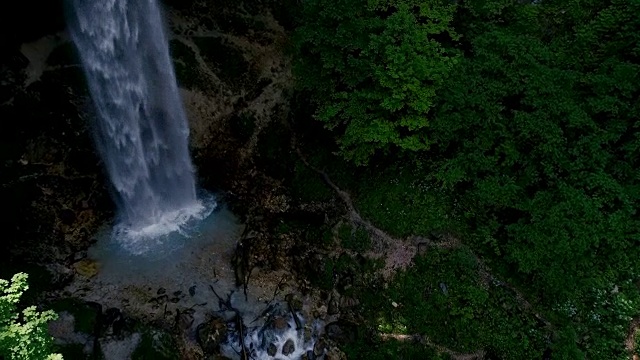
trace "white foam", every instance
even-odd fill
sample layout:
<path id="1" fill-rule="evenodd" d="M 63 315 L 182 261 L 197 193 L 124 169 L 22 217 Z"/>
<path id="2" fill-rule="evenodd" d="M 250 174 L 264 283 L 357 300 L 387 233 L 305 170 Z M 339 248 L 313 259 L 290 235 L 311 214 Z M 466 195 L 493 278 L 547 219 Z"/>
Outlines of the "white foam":
<path id="1" fill-rule="evenodd" d="M 302 328 L 298 328 L 293 316 L 289 315 L 286 329 L 277 330 L 263 326 L 255 327 L 248 329 L 247 333 L 243 340 L 244 347 L 249 354 L 250 358 L 259 360 L 280 359 L 301 359 L 304 355 L 313 350 L 322 326 L 318 321 L 313 323 L 309 332 L 307 332 L 311 335 L 308 339 L 305 335 L 305 321 L 298 313 L 296 315 Z M 237 334 L 234 332 L 228 335 L 227 341 L 221 347 L 223 355 L 235 360 L 240 359 L 239 355 L 242 350 Z M 286 356 L 283 352 L 285 343 L 290 340 L 293 342 L 294 350 Z M 273 357 L 268 354 L 268 347 L 271 345 L 276 346 L 276 351 Z"/>
<path id="2" fill-rule="evenodd" d="M 213 196 L 207 195 L 198 200 L 194 203 L 186 207 L 158 215 L 153 223 L 138 227 L 133 227 L 128 224 L 116 224 L 113 229 L 112 237 L 118 244 L 131 253 L 135 255 L 141 255 L 153 248 L 154 245 L 162 244 L 169 240 L 175 241 L 177 237 L 170 235 L 177 234 L 181 238 L 188 237 L 190 230 L 194 228 L 197 223 L 208 217 L 217 207 L 217 203 Z"/>

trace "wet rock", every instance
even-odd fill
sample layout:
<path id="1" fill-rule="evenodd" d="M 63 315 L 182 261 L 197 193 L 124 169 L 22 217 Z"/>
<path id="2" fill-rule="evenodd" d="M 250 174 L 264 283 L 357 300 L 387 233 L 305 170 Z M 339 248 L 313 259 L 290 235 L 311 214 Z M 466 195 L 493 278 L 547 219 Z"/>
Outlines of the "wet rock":
<path id="1" fill-rule="evenodd" d="M 190 287 L 188 291 L 189 291 L 190 296 L 195 296 L 196 290 L 196 285 L 194 285 Z"/>
<path id="2" fill-rule="evenodd" d="M 283 346 L 282 350 L 282 354 L 286 356 L 288 356 L 295 351 L 295 347 L 294 343 L 292 339 L 288 339 Z"/>
<path id="3" fill-rule="evenodd" d="M 86 258 L 87 256 L 87 251 L 78 251 L 73 254 L 73 261 L 76 262 L 77 262 Z"/>
<path id="4" fill-rule="evenodd" d="M 324 354 L 326 350 L 326 343 L 324 339 L 320 339 L 314 343 L 313 353 L 315 357 L 318 357 Z"/>
<path id="5" fill-rule="evenodd" d="M 165 303 L 168 301 L 168 297 L 166 294 L 151 298 L 148 302 L 156 305 L 160 305 Z"/>
<path id="6" fill-rule="evenodd" d="M 218 352 L 220 347 L 221 342 L 225 340 L 227 335 L 227 327 L 223 319 L 216 317 L 208 321 L 199 325 L 196 330 L 196 340 L 201 347 L 205 354 L 210 355 Z"/>
<path id="7" fill-rule="evenodd" d="M 176 297 L 180 297 L 182 295 L 182 291 L 178 290 L 178 291 L 173 292 L 173 295 Z"/>
<path id="8" fill-rule="evenodd" d="M 283 317 L 279 316 L 277 316 L 272 320 L 271 325 L 275 330 L 283 330 L 289 327 L 287 320 Z"/>
<path id="9" fill-rule="evenodd" d="M 94 276 L 98 273 L 99 269 L 99 265 L 96 261 L 88 259 L 83 259 L 73 264 L 74 270 L 80 275 L 85 277 L 90 278 Z"/>
<path id="10" fill-rule="evenodd" d="M 177 314 L 176 321 L 176 325 L 181 329 L 186 329 L 190 328 L 194 321 L 194 318 L 192 313 L 188 312 L 178 312 Z"/>
<path id="11" fill-rule="evenodd" d="M 267 354 L 272 357 L 275 356 L 277 352 L 277 348 L 275 344 L 272 343 L 268 346 L 267 350 Z"/>
<path id="12" fill-rule="evenodd" d="M 330 315 L 334 315 L 339 314 L 340 311 L 338 298 L 337 294 L 332 294 L 331 298 L 329 301 L 327 312 Z"/>
<path id="13" fill-rule="evenodd" d="M 162 295 L 166 293 L 166 289 L 161 287 L 161 289 L 160 287 L 157 291 L 157 295 Z"/>

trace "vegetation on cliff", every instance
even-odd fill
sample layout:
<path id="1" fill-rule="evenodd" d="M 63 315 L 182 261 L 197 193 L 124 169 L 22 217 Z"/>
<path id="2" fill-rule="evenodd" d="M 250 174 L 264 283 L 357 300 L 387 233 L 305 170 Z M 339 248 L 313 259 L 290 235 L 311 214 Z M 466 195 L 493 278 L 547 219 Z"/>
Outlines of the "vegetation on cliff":
<path id="1" fill-rule="evenodd" d="M 61 360 L 62 356 L 52 353 L 53 340 L 47 332 L 47 323 L 57 318 L 56 314 L 52 311 L 38 312 L 34 306 L 28 307 L 21 311 L 17 311 L 22 294 L 28 289 L 26 273 L 18 273 L 9 281 L 0 279 L 0 358 L 11 360 Z"/>
<path id="2" fill-rule="evenodd" d="M 640 182 L 637 170 L 640 158 L 640 28 L 640 3 L 625 0 L 565 2 L 395 0 L 381 1 L 305 0 L 299 27 L 294 37 L 297 61 L 296 74 L 302 88 L 309 91 L 317 107 L 316 115 L 332 132 L 346 161 L 368 166 L 359 180 L 346 182 L 363 213 L 382 228 L 398 236 L 429 236 L 434 230 L 453 233 L 496 274 L 519 290 L 532 306 L 527 315 L 515 310 L 505 295 L 483 289 L 480 280 L 450 275 L 465 265 L 464 256 L 452 262 L 450 254 L 431 254 L 399 279 L 391 291 L 405 299 L 405 306 L 376 313 L 398 323 L 405 333 L 435 334 L 444 343 L 462 352 L 485 348 L 499 358 L 540 358 L 550 350 L 555 358 L 623 359 L 629 356 L 624 342 L 631 320 L 640 314 L 639 228 Z M 450 277 L 449 296 L 422 294 Z M 452 266 L 451 271 L 429 281 L 435 273 Z M 536 328 L 535 313 L 547 324 Z M 450 265 L 430 268 L 440 260 Z"/>

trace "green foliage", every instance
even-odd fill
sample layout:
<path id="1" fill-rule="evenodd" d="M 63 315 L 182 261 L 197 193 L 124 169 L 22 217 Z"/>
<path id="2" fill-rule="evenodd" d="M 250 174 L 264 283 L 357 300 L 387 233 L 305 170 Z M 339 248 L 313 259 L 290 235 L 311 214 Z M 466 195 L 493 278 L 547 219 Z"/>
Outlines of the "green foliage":
<path id="1" fill-rule="evenodd" d="M 375 322 L 374 326 L 381 332 L 401 334 L 420 334 L 429 338 L 432 342 L 461 353 L 477 351 L 479 349 L 491 349 L 496 358 L 509 359 L 540 359 L 546 345 L 544 339 L 545 331 L 540 328 L 535 319 L 526 310 L 521 308 L 512 295 L 504 288 L 481 284 L 474 259 L 468 252 L 460 250 L 455 251 L 432 249 L 427 257 L 418 257 L 413 267 L 397 275 L 382 296 L 376 295 L 380 291 L 375 288 L 367 289 L 360 297 L 363 301 L 365 317 Z"/>
<path id="2" fill-rule="evenodd" d="M 355 201 L 357 207 L 365 218 L 372 220 L 375 224 L 398 237 L 405 237 L 415 234 L 428 235 L 432 232 L 458 230 L 460 226 L 454 216 L 455 204 L 451 196 L 442 190 L 425 174 L 423 169 L 415 164 L 411 166 L 394 166 L 381 171 L 375 170 L 362 175 L 360 179 L 360 184 Z"/>
<path id="3" fill-rule="evenodd" d="M 360 337 L 354 342 L 346 345 L 343 349 L 348 359 L 386 360 L 390 359 L 405 360 L 427 359 L 430 360 L 446 360 L 450 358 L 444 354 L 439 354 L 433 349 L 427 346 L 413 344 L 406 341 L 388 340 L 384 340 L 374 337 Z"/>
<path id="4" fill-rule="evenodd" d="M 319 109 L 317 117 L 337 132 L 344 157 L 363 165 L 377 150 L 387 151 L 396 147 L 412 151 L 427 149 L 430 145 L 426 132 L 430 119 L 428 115 L 436 100 L 436 95 L 443 86 L 458 58 L 458 52 L 451 48 L 459 36 L 448 26 L 456 7 L 447 1 L 391 0 L 348 0 L 310 0 L 303 3 L 303 21 L 293 37 L 299 60 L 294 70 L 302 88 L 313 90 Z"/>
<path id="5" fill-rule="evenodd" d="M 547 5 L 502 8 L 501 12 L 512 14 L 510 18 L 487 24 L 468 39 L 473 56 L 465 58 L 451 78 L 436 117 L 432 123 L 435 146 L 446 154 L 436 174 L 446 188 L 460 196 L 463 211 L 474 236 L 468 240 L 478 252 L 507 264 L 515 269 L 520 282 L 527 285 L 545 308 L 558 308 L 570 303 L 575 308 L 569 316 L 558 318 L 567 332 L 557 338 L 565 355 L 585 353 L 591 358 L 606 359 L 622 355 L 623 329 L 630 316 L 638 312 L 637 288 L 629 284 L 640 276 L 637 264 L 640 254 L 637 209 L 640 201 L 638 166 L 640 107 L 636 99 L 640 93 L 640 20 L 629 15 L 640 10 L 640 4 L 621 1 L 551 3 Z M 546 17 L 561 8 L 567 17 L 551 17 L 557 26 L 532 31 L 523 25 L 526 19 Z M 602 297 L 613 288 L 619 289 L 621 295 Z M 476 14 L 481 5 L 471 5 L 469 11 Z"/>
<path id="6" fill-rule="evenodd" d="M 53 311 L 38 312 L 34 306 L 27 307 L 20 314 L 17 307 L 22 295 L 28 288 L 27 281 L 28 276 L 24 273 L 15 274 L 11 281 L 0 279 L 0 357 L 12 360 L 62 359 L 61 355 L 51 353 L 52 339 L 47 332 L 47 323 L 57 317 Z"/>
<path id="7" fill-rule="evenodd" d="M 640 17 L 640 2 L 623 0 L 599 1 L 545 1 L 534 4 L 516 1 L 465 1 L 452 6 L 440 2 L 315 0 L 304 3 L 304 20 L 295 40 L 300 61 L 296 69 L 301 86 L 313 92 L 319 108 L 317 117 L 333 130 L 346 160 L 364 163 L 376 152 L 388 152 L 394 147 L 421 151 L 374 159 L 369 170 L 350 177 L 357 181 L 345 181 L 362 216 L 398 237 L 453 230 L 501 276 L 522 289 L 537 310 L 552 321 L 555 330 L 551 338 L 555 358 L 615 359 L 624 357 L 623 339 L 631 317 L 638 316 L 640 305 L 637 282 L 640 278 L 640 221 L 637 210 L 640 206 L 640 101 Z M 468 283 L 444 299 L 418 299 L 409 289 L 425 287 L 432 273 L 459 271 L 447 265 L 440 270 L 418 265 L 401 278 L 395 291 L 409 306 L 389 312 L 384 320 L 394 328 L 427 333 L 439 342 L 461 350 L 486 346 L 509 358 L 529 358 L 540 349 L 527 334 L 511 340 L 508 333 L 520 334 L 519 326 L 527 328 L 530 318 L 500 313 L 497 307 L 482 307 L 480 299 L 498 296 Z M 450 322 L 445 330 L 424 314 Z M 467 329 L 478 337 L 471 339 L 451 328 Z M 432 71 L 426 75 L 419 70 L 426 63 Z M 318 155 L 319 162 L 332 163 L 328 156 Z M 454 320 L 446 320 L 443 314 L 450 310 Z M 483 326 L 492 322 L 497 332 Z M 452 47 L 463 52 L 462 58 Z"/>
<path id="8" fill-rule="evenodd" d="M 438 175 L 444 184 L 463 194 L 470 217 L 475 218 L 478 244 L 489 244 L 497 254 L 504 254 L 509 261 L 517 264 L 521 273 L 533 275 L 534 283 L 554 298 L 570 295 L 578 290 L 619 282 L 632 276 L 634 260 L 640 256 L 636 242 L 640 240 L 636 212 L 639 197 L 637 172 L 639 143 L 637 134 L 639 107 L 637 101 L 631 101 L 639 91 L 640 65 L 622 59 L 622 46 L 638 42 L 638 35 L 608 35 L 613 31 L 627 31 L 640 26 L 640 21 L 633 21 L 625 13 L 639 10 L 637 5 L 619 9 L 621 3 L 609 6 L 601 5 L 596 16 L 589 22 L 582 22 L 574 31 L 549 43 L 515 26 L 494 26 L 471 40 L 474 56 L 462 63 L 451 82 L 444 102 L 433 125 L 438 142 L 453 155 L 443 162 Z"/>

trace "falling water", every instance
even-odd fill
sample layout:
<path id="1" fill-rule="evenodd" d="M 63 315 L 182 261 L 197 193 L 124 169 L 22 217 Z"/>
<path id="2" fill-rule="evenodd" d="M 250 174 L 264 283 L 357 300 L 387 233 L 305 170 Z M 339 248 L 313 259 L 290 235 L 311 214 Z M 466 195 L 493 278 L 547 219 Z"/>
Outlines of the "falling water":
<path id="1" fill-rule="evenodd" d="M 214 205 L 209 206 L 198 200 L 194 177 L 194 169 L 188 153 L 188 125 L 177 87 L 160 10 L 155 0 L 70 0 L 69 30 L 81 58 L 97 114 L 94 130 L 97 147 L 110 178 L 119 214 L 116 232 L 123 236 L 129 244 L 145 237 L 152 238 L 177 230 L 190 219 L 207 215 Z"/>

